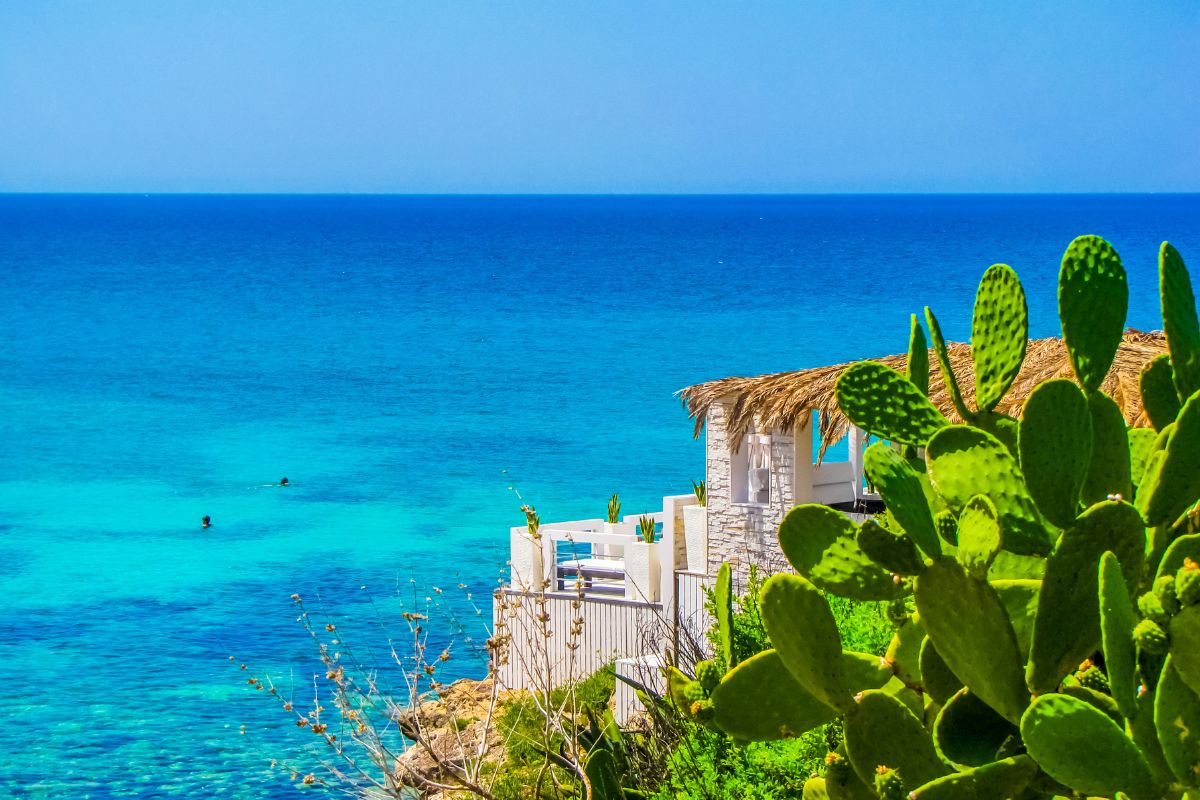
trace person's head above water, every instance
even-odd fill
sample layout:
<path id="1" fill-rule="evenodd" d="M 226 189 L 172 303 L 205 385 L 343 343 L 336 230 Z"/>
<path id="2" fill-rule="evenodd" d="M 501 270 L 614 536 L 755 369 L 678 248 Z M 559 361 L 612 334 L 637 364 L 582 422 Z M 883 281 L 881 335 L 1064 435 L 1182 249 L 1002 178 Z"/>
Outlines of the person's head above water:
<path id="1" fill-rule="evenodd" d="M 285 486 L 289 484 L 289 481 L 287 477 L 283 477 L 280 481 L 280 486 Z"/>
<path id="2" fill-rule="evenodd" d="M 202 518 L 202 527 L 209 527 L 211 520 L 209 515 L 204 515 Z"/>

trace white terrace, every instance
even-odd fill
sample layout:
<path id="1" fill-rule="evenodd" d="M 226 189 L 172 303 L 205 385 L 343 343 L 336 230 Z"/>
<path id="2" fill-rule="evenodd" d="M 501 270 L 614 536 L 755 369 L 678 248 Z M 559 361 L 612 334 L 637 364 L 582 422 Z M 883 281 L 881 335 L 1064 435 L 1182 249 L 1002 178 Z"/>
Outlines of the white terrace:
<path id="1" fill-rule="evenodd" d="M 880 508 L 864 481 L 862 463 L 865 435 L 850 424 L 837 406 L 834 386 L 848 363 L 806 370 L 747 378 L 727 378 L 689 387 L 680 393 L 695 424 L 695 434 L 706 433 L 707 508 L 700 508 L 692 495 L 665 496 L 654 542 L 639 542 L 635 516 L 611 526 L 599 519 L 543 524 L 535 537 L 523 526 L 511 530 L 511 583 L 496 593 L 494 620 L 499 638 L 508 640 L 507 657 L 497 658 L 497 676 L 509 687 L 545 688 L 581 678 L 616 658 L 619 672 L 654 682 L 664 657 L 686 666 L 706 654 L 704 589 L 724 561 L 734 567 L 735 591 L 752 564 L 768 572 L 787 567 L 777 544 L 777 527 L 789 509 L 800 503 L 823 503 L 854 516 Z M 1136 386 L 1142 366 L 1165 349 L 1163 334 L 1128 330 L 1103 388 L 1120 403 L 1128 425 L 1147 424 L 1136 392 L 1121 391 L 1122 386 Z M 1030 340 L 1022 372 L 998 409 L 1017 417 L 1030 387 L 1070 370 L 1066 350 L 1060 339 Z M 974 385 L 970 345 L 950 342 L 948 357 L 960 386 Z M 941 375 L 936 370 L 930 376 L 929 397 L 949 419 L 957 418 Z M 848 460 L 834 463 L 820 458 L 825 448 L 845 436 L 849 439 Z M 632 693 L 618 683 L 618 717 L 633 709 Z M 882 357 L 882 363 L 904 372 L 907 356 Z M 822 452 L 814 459 L 814 426 L 819 429 Z"/>
<path id="2" fill-rule="evenodd" d="M 708 508 L 699 505 L 693 493 L 663 497 L 662 510 L 652 514 L 657 530 L 653 543 L 641 540 L 638 522 L 643 515 L 628 515 L 615 525 L 599 518 L 541 524 L 535 535 L 524 525 L 509 529 L 511 582 L 497 592 L 493 621 L 508 640 L 508 657 L 498 664 L 498 677 L 509 688 L 543 688 L 582 678 L 616 658 L 619 670 L 644 682 L 658 682 L 657 666 L 666 652 L 689 664 L 706 654 L 704 634 L 710 623 L 704 608 L 704 587 L 711 584 L 720 564 L 772 563 L 761 551 L 774 544 L 777 527 L 786 511 L 800 502 L 821 502 L 849 510 L 872 498 L 863 483 L 861 433 L 852 431 L 851 461 L 813 464 L 812 430 L 806 426 L 801 431 L 755 434 L 743 444 L 744 459 L 733 452 L 712 453 L 713 444 L 725 449 L 724 439 L 710 427 L 707 474 Z M 631 691 L 618 684 L 619 710 L 632 713 L 634 700 Z"/>

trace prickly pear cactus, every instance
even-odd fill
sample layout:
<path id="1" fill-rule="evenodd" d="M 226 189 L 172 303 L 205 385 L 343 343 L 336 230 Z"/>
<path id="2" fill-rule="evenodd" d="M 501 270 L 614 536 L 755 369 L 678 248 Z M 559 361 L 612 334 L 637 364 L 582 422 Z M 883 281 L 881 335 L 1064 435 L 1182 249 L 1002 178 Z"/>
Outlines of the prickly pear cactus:
<path id="1" fill-rule="evenodd" d="M 972 329 L 976 408 L 966 406 L 937 319 L 926 309 L 927 334 L 960 424 L 951 424 L 928 398 L 926 334 L 913 316 L 907 375 L 870 361 L 845 370 L 836 388 L 846 416 L 879 439 L 866 453 L 865 470 L 887 506 L 886 519 L 856 524 L 839 512 L 817 504 L 793 508 L 779 529 L 780 546 L 796 573 L 772 576 L 761 590 L 761 613 L 773 647 L 722 673 L 702 661 L 695 679 L 670 672 L 669 691 L 686 713 L 742 742 L 791 737 L 839 719 L 845 740 L 831 741 L 824 774 L 805 783 L 803 797 L 838 800 L 1030 800 L 1065 796 L 1135 800 L 1200 799 L 1200 327 L 1184 259 L 1167 244 L 1159 252 L 1162 305 L 1170 352 L 1146 365 L 1138 387 L 1153 429 L 1129 429 L 1118 405 L 1101 390 L 1122 338 L 1128 295 L 1125 271 L 1115 250 L 1098 236 L 1074 240 L 1063 257 L 1058 296 L 1062 330 L 1075 378 L 1048 381 L 1031 391 L 1020 422 L 994 412 L 1022 367 L 1027 326 L 1024 293 L 1014 270 L 998 264 L 986 271 L 977 294 Z M 844 651 L 826 593 L 857 600 L 890 601 L 897 631 L 883 658 Z"/>
<path id="2" fill-rule="evenodd" d="M 1187 397 L 1200 389 L 1200 329 L 1191 282 L 1182 258 L 1176 249 L 1167 242 L 1163 242 L 1160 249 L 1160 277 L 1163 326 L 1168 338 L 1172 374 L 1179 397 Z"/>
<path id="3" fill-rule="evenodd" d="M 1128 291 L 1126 275 L 1118 255 L 1109 243 L 1096 236 L 1081 236 L 1073 241 L 1064 255 L 1059 277 L 1059 311 L 1064 339 L 1078 380 L 1086 392 L 1097 391 L 1106 376 L 1122 337 L 1127 309 Z"/>
<path id="4" fill-rule="evenodd" d="M 903 780 L 897 771 L 881 764 L 876 770 L 875 783 L 875 790 L 879 800 L 906 800 L 907 794 Z"/>
<path id="5" fill-rule="evenodd" d="M 974 361 L 976 406 L 981 411 L 991 411 L 1008 390 L 1017 376 L 1025 356 L 1028 337 L 1028 313 L 1025 295 L 1015 271 L 1007 265 L 996 264 L 986 270 L 978 288 L 971 334 L 972 356 Z"/>
<path id="6" fill-rule="evenodd" d="M 848 418 L 856 425 L 874 435 L 904 444 L 923 447 L 930 437 L 949 423 L 916 385 L 898 372 L 880 363 L 867 361 L 857 364 L 843 372 L 835 385 L 839 405 Z"/>

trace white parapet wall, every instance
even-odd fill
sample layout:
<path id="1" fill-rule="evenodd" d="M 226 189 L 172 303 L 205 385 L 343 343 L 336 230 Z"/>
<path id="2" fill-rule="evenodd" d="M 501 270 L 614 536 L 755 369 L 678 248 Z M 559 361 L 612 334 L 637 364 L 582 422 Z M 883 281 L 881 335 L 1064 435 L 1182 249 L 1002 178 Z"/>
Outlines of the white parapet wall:
<path id="1" fill-rule="evenodd" d="M 543 690 L 586 678 L 597 670 L 622 658 L 664 657 L 679 652 L 687 662 L 695 661 L 697 626 L 703 618 L 703 575 L 683 580 L 681 570 L 687 568 L 683 531 L 684 508 L 695 503 L 694 493 L 663 497 L 663 510 L 652 515 L 662 530 L 653 544 L 642 543 L 631 534 L 640 515 L 627 515 L 619 527 L 607 526 L 601 519 L 541 524 L 538 536 L 531 536 L 524 526 L 510 529 L 512 584 L 497 591 L 493 604 L 494 638 L 500 649 L 492 651 L 497 678 L 505 688 Z M 687 611 L 687 630 L 680 636 L 677 605 Z M 624 573 L 623 583 L 615 583 L 606 576 Z"/>
<path id="2" fill-rule="evenodd" d="M 643 703 L 638 699 L 636 688 L 620 679 L 625 678 L 636 682 L 644 686 L 651 692 L 660 696 L 664 694 L 666 687 L 664 670 L 668 663 L 664 657 L 658 654 L 632 658 L 618 659 L 615 664 L 616 681 L 614 695 L 614 719 L 618 725 L 625 726 L 636 716 L 644 711 Z"/>
<path id="3" fill-rule="evenodd" d="M 503 688 L 543 691 L 583 679 L 615 660 L 665 652 L 671 643 L 673 631 L 669 621 L 662 616 L 662 605 L 630 601 L 617 597 L 578 596 L 566 593 L 528 594 L 509 589 L 500 589 L 493 605 L 494 636 L 501 640 L 502 650 L 495 655 L 496 676 Z"/>

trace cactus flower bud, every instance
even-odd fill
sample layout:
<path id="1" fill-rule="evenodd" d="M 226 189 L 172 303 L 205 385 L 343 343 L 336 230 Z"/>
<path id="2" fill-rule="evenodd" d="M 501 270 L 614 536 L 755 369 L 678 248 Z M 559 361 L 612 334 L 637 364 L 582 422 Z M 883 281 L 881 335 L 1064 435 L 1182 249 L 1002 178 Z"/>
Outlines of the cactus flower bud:
<path id="1" fill-rule="evenodd" d="M 1134 640 L 1139 648 L 1147 653 L 1156 654 L 1166 653 L 1169 648 L 1169 641 L 1166 633 L 1161 626 L 1149 619 L 1144 619 L 1135 626 L 1133 633 Z"/>
<path id="2" fill-rule="evenodd" d="M 704 690 L 706 694 L 711 694 L 721 679 L 721 671 L 713 660 L 704 660 L 696 663 L 696 674 L 697 680 Z"/>
<path id="3" fill-rule="evenodd" d="M 1165 575 L 1158 578 L 1155 582 L 1153 590 L 1159 599 L 1163 607 L 1168 615 L 1175 615 L 1180 609 L 1180 604 L 1176 593 L 1175 582 L 1175 578 L 1169 575 Z"/>
<path id="4" fill-rule="evenodd" d="M 683 695 L 686 701 L 692 705 L 707 698 L 708 693 L 699 681 L 691 681 L 683 688 Z"/>
<path id="5" fill-rule="evenodd" d="M 1185 558 L 1183 565 L 1177 573 L 1175 579 L 1175 590 L 1179 603 L 1185 607 L 1200 603 L 1200 566 L 1190 558 Z"/>
<path id="6" fill-rule="evenodd" d="M 898 773 L 894 769 L 881 765 L 876 768 L 875 789 L 880 800 L 905 800 L 906 794 L 903 782 Z"/>
<path id="7" fill-rule="evenodd" d="M 1151 620 L 1159 625 L 1164 627 L 1169 624 L 1169 615 L 1160 598 L 1155 592 L 1147 592 L 1139 597 L 1137 601 L 1137 606 L 1139 611 L 1143 618 Z"/>
<path id="8" fill-rule="evenodd" d="M 1080 686 L 1105 694 L 1111 694 L 1109 681 L 1106 674 L 1088 660 L 1081 664 L 1074 677 Z"/>

